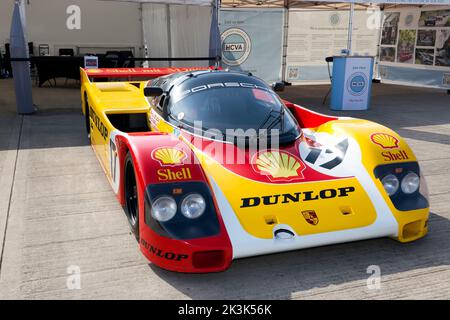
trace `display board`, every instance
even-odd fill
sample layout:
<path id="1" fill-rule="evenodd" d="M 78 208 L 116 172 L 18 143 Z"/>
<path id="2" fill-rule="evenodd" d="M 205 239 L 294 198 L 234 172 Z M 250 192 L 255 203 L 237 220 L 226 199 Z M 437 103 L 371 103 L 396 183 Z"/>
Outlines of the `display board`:
<path id="1" fill-rule="evenodd" d="M 326 57 L 340 54 L 342 49 L 347 49 L 348 33 L 348 26 L 349 14 L 348 10 L 310 10 L 290 9 L 289 14 L 288 41 L 286 64 L 286 80 L 292 82 L 328 81 L 329 77 L 325 60 Z M 380 17 L 378 7 L 367 11 L 355 11 L 353 22 L 353 41 L 352 52 L 356 55 L 364 55 L 375 56 L 377 52 L 377 47 L 379 35 Z"/>
<path id="2" fill-rule="evenodd" d="M 381 79 L 399 82 L 404 82 L 446 88 L 450 87 L 450 7 L 444 7 L 432 8 L 421 8 L 392 9 L 384 13 L 379 55 L 380 64 L 379 72 Z"/>
<path id="3" fill-rule="evenodd" d="M 224 68 L 249 72 L 261 78 L 269 83 L 281 80 L 283 37 L 283 27 L 284 9 L 272 9 L 268 10 L 262 9 L 221 9 L 219 16 L 219 27 L 221 35 L 222 47 L 222 63 Z"/>
<path id="4" fill-rule="evenodd" d="M 332 110 L 366 110 L 369 108 L 371 92 L 373 65 L 373 57 L 361 56 L 342 56 L 340 57 L 335 57 L 333 63 L 333 82 L 331 96 L 330 106 Z"/>

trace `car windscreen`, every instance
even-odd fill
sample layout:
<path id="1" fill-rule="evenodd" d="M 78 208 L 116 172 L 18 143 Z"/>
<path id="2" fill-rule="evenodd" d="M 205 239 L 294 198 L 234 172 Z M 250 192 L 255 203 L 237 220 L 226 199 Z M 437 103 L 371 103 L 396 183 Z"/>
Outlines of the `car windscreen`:
<path id="1" fill-rule="evenodd" d="M 232 87 L 222 87 L 210 88 L 205 85 L 205 89 L 189 93 L 178 99 L 173 101 L 169 106 L 169 115 L 173 119 L 192 128 L 196 122 L 201 125 L 202 130 L 216 129 L 226 135 L 228 130 L 243 130 L 254 129 L 257 133 L 261 130 L 265 129 L 269 135 L 275 128 L 280 137 L 290 140 L 296 139 L 300 135 L 300 130 L 296 121 L 290 112 L 282 103 L 276 94 L 264 88 L 257 87 L 244 87 L 240 86 Z"/>

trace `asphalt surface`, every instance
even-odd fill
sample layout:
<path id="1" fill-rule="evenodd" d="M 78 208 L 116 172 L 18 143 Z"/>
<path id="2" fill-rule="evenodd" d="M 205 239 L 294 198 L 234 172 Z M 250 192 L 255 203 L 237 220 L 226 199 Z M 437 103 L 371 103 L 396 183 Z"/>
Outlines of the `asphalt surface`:
<path id="1" fill-rule="evenodd" d="M 395 129 L 407 140 L 419 159 L 429 184 L 432 210 L 429 236 L 410 244 L 401 244 L 389 239 L 378 239 L 323 247 L 239 260 L 235 261 L 229 270 L 223 273 L 199 275 L 171 273 L 153 266 L 140 254 L 137 244 L 129 230 L 126 219 L 86 139 L 77 88 L 35 88 L 33 94 L 40 111 L 31 116 L 19 116 L 15 114 L 15 99 L 11 80 L 0 80 L 0 298 L 39 299 L 117 299 L 121 298 L 152 299 L 418 299 L 450 299 L 450 183 L 450 97 L 445 91 L 378 84 L 374 86 L 371 111 L 362 112 L 341 112 L 340 115 L 353 116 L 374 120 Z M 309 86 L 305 87 L 290 87 L 282 94 L 284 98 L 321 112 L 333 113 L 320 103 L 329 86 Z M 380 289 L 369 288 L 367 268 L 374 265 L 381 269 Z M 72 272 L 80 270 L 80 289 L 73 289 L 74 279 Z"/>

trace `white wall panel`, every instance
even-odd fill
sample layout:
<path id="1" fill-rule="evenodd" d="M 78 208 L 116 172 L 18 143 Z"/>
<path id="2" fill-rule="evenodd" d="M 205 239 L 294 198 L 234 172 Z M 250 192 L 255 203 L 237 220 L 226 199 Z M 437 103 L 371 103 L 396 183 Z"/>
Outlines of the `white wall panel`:
<path id="1" fill-rule="evenodd" d="M 140 55 L 139 49 L 142 45 L 142 31 L 140 17 L 139 4 L 135 3 L 94 1 L 90 0 L 30 0 L 26 7 L 28 26 L 28 40 L 33 41 L 36 47 L 40 44 L 50 44 L 51 53 L 57 54 L 57 49 L 61 47 L 131 47 L 135 48 L 136 54 Z M 14 0 L 0 0 L 0 46 L 9 41 L 9 37 L 12 11 Z M 81 30 L 69 30 L 66 26 L 66 21 L 69 16 L 66 12 L 68 5 L 78 5 L 81 10 Z"/>
<path id="2" fill-rule="evenodd" d="M 148 50 L 148 57 L 170 57 L 170 47 L 167 20 L 169 6 L 162 4 L 143 4 L 143 24 L 145 39 Z M 150 62 L 149 66 L 160 67 L 167 66 L 168 62 Z"/>
<path id="3" fill-rule="evenodd" d="M 209 39 L 211 19 L 211 8 L 198 6 L 172 5 L 170 8 L 170 17 L 172 48 L 172 57 L 209 57 Z M 189 65 L 209 65 L 208 61 L 200 61 L 198 62 L 189 62 Z M 182 66 L 186 64 L 185 62 L 174 62 L 174 66 Z"/>
<path id="4" fill-rule="evenodd" d="M 211 20 L 211 7 L 184 5 L 143 4 L 144 30 L 145 37 L 149 51 L 149 57 L 207 57 L 209 54 L 209 36 Z M 185 66 L 208 65 L 208 61 L 181 61 L 177 62 L 151 62 L 150 66 Z M 171 22 L 168 26 L 168 18 Z"/>

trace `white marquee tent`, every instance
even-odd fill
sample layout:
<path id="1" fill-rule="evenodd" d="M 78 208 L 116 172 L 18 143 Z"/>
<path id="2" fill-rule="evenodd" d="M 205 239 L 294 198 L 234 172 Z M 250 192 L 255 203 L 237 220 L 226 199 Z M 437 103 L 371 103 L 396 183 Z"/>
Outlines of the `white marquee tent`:
<path id="1" fill-rule="evenodd" d="M 164 1 L 158 0 L 99 0 L 103 1 L 135 2 L 143 4 L 158 4 L 167 6 L 177 4 L 211 7 L 217 9 L 215 13 L 217 19 L 219 7 L 226 8 L 284 8 L 288 9 L 299 8 L 329 9 L 350 10 L 349 18 L 348 41 L 347 49 L 350 54 L 352 53 L 353 17 L 355 9 L 364 9 L 371 6 L 378 5 L 384 9 L 400 6 L 430 6 L 450 4 L 450 0 L 373 0 L 369 1 L 359 0 L 324 0 L 320 1 L 308 0 L 168 0 Z M 172 24 L 180 23 L 172 29 L 181 29 L 182 24 L 191 24 L 186 30 L 195 30 L 195 26 L 192 25 L 193 20 L 198 27 L 195 34 L 201 36 L 205 42 L 205 25 L 210 24 L 211 19 L 211 15 L 207 15 L 208 11 L 204 9 L 196 9 L 196 18 L 189 20 L 183 19 L 182 10 L 175 12 L 176 16 L 171 19 L 169 10 L 165 12 L 159 8 L 155 8 L 160 11 L 156 17 L 153 13 L 149 18 L 149 11 L 144 8 L 142 11 L 143 15 L 142 20 L 143 30 L 144 46 L 149 47 L 153 57 L 155 52 L 161 56 L 176 56 L 178 52 L 193 51 L 194 55 L 200 55 L 192 48 L 200 48 L 201 39 L 195 39 L 193 45 L 191 39 L 181 32 L 181 33 L 172 38 L 170 29 Z M 211 57 L 219 53 L 218 50 L 220 43 L 218 32 L 218 26 L 211 26 L 211 34 L 209 39 L 210 53 Z M 151 35 L 145 30 L 160 29 L 160 32 L 156 32 Z M 168 48 L 161 47 L 162 42 L 168 43 Z M 175 46 L 182 46 L 183 50 L 176 50 Z M 162 26 L 167 26 L 167 30 L 161 29 Z M 187 50 L 187 46 L 191 47 L 191 50 Z M 218 22 L 213 20 L 213 24 Z M 154 11 L 155 7 L 151 9 Z"/>
<path id="2" fill-rule="evenodd" d="M 171 11 L 162 7 L 156 8 L 157 14 L 142 10 L 142 23 L 144 46 L 149 46 L 153 57 L 158 55 L 169 57 L 176 56 L 177 52 L 183 52 L 178 48 L 174 48 L 174 45 L 192 48 L 203 47 L 208 40 L 210 55 L 216 56 L 220 54 L 220 40 L 218 24 L 218 15 L 219 7 L 246 8 L 250 7 L 271 8 L 275 7 L 288 9 L 292 8 L 313 7 L 319 9 L 324 8 L 328 9 L 333 8 L 339 9 L 350 8 L 348 39 L 348 48 L 351 52 L 352 26 L 352 14 L 354 9 L 367 6 L 367 1 L 355 0 L 342 1 L 338 0 L 324 1 L 296 0 L 186 0 L 96 0 L 102 1 L 135 2 L 143 6 L 148 4 L 165 6 L 180 5 L 186 5 L 190 7 L 198 7 L 195 19 L 184 18 L 180 11 L 175 17 L 170 17 Z M 11 33 L 11 48 L 12 58 L 28 58 L 26 39 L 26 20 L 24 12 L 24 0 L 16 0 Z M 16 97 L 31 97 L 30 76 L 25 67 L 26 61 L 17 61 L 13 63 L 17 70 L 14 71 L 16 84 Z M 369 4 L 377 4 L 384 7 L 404 5 L 418 5 L 422 6 L 431 5 L 443 5 L 450 4 L 450 0 L 371 0 Z M 33 113 L 31 98 L 18 98 L 18 113 Z M 156 32 L 151 36 L 147 36 L 145 30 L 154 29 L 159 27 L 161 32 Z M 205 34 L 205 30 L 210 30 L 208 39 L 198 36 Z M 161 43 L 167 43 L 168 47 L 158 52 L 158 48 L 161 48 Z M 178 32 L 173 40 L 173 33 L 170 28 L 177 24 L 174 29 Z M 197 51 L 191 50 L 192 57 L 198 55 Z M 190 28 L 183 28 L 183 24 L 190 24 Z M 190 32 L 189 37 L 189 43 L 184 39 L 188 38 L 186 32 Z M 24 92 L 24 88 L 30 91 L 29 94 Z"/>

